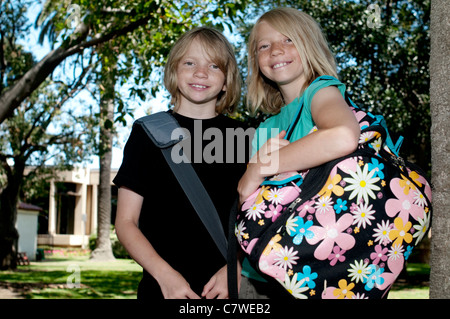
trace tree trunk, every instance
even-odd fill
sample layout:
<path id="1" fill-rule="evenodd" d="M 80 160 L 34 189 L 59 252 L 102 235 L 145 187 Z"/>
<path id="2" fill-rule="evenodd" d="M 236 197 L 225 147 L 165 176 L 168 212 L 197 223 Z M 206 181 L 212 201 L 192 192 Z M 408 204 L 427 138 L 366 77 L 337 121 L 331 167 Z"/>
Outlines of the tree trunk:
<path id="1" fill-rule="evenodd" d="M 100 113 L 100 169 L 100 175 L 98 199 L 98 226 L 96 247 L 91 255 L 91 259 L 96 260 L 111 260 L 115 259 L 112 250 L 110 237 L 111 217 L 111 178 L 112 146 L 114 114 L 115 78 L 115 63 L 111 63 L 114 58 L 109 57 L 105 58 L 108 54 L 102 54 L 102 66 L 100 92 L 101 90 Z"/>
<path id="2" fill-rule="evenodd" d="M 17 266 L 17 250 L 19 235 L 16 228 L 17 210 L 17 206 L 19 198 L 20 183 L 21 183 L 23 176 L 23 167 L 15 167 L 15 171 L 8 172 L 7 177 L 7 185 L 0 194 L 0 270 L 11 269 L 15 269 Z"/>
<path id="3" fill-rule="evenodd" d="M 448 129 L 450 121 L 450 93 L 449 89 L 450 77 L 450 2 L 446 0 L 432 0 L 431 5 L 431 45 L 430 68 L 430 97 L 432 124 L 431 130 L 432 162 L 433 208 L 431 258 L 430 298 L 450 298 L 450 278 L 447 273 L 450 268 L 450 199 L 449 195 L 450 183 L 450 178 L 449 174 L 450 166 Z"/>

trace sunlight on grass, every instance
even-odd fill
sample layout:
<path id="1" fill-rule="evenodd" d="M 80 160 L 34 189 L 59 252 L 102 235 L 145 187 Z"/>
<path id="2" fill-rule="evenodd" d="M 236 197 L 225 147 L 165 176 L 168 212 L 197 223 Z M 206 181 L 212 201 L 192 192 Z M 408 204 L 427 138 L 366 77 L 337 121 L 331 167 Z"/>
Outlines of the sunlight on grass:
<path id="1" fill-rule="evenodd" d="M 0 272 L 0 282 L 4 282 L 16 289 L 21 290 L 23 296 L 28 299 L 80 299 L 111 299 L 136 298 L 137 287 L 141 277 L 142 272 L 142 268 L 132 260 L 128 259 L 118 259 L 114 261 L 104 262 L 96 262 L 90 261 L 88 256 L 78 256 L 67 258 L 59 257 L 57 258 L 53 257 L 40 262 L 33 262 L 28 266 L 19 266 L 16 271 L 6 271 Z"/>

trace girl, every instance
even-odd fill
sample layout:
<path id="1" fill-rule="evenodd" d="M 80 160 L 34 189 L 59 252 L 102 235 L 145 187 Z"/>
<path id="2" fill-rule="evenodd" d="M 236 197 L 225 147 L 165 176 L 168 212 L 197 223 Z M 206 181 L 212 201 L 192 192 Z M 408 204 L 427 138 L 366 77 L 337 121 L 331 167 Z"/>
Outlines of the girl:
<path id="1" fill-rule="evenodd" d="M 292 8 L 277 8 L 262 15 L 253 28 L 249 38 L 248 51 L 249 67 L 247 100 L 253 112 L 260 111 L 273 115 L 257 128 L 252 144 L 253 156 L 238 186 L 241 203 L 255 192 L 265 177 L 289 171 L 297 171 L 311 168 L 353 152 L 357 148 L 360 131 L 358 122 L 344 99 L 345 86 L 341 83 L 336 86 L 329 86 L 330 81 L 320 81 L 310 85 L 318 76 L 327 75 L 337 77 L 335 61 L 319 26 L 309 15 Z M 300 119 L 293 132 L 289 141 L 284 138 L 287 130 L 299 108 L 302 95 L 308 87 L 311 94 L 303 96 L 304 104 Z M 256 286 L 256 280 L 265 281 L 252 268 L 244 258 L 242 274 Z M 273 287 L 263 285 L 263 291 L 275 291 Z M 264 293 L 272 298 L 280 297 L 279 293 L 274 294 Z M 316 124 L 318 131 L 308 134 Z"/>
<path id="2" fill-rule="evenodd" d="M 308 91 L 316 93 L 304 97 L 304 107 L 300 120 L 289 141 L 283 139 L 287 129 L 298 109 L 301 96 L 308 86 L 319 76 L 326 75 L 337 77 L 335 61 L 319 26 L 309 15 L 292 8 L 277 8 L 266 13 L 259 18 L 250 35 L 248 53 L 249 62 L 248 85 L 248 103 L 254 111 L 259 110 L 273 115 L 260 125 L 255 134 L 252 146 L 255 153 L 237 188 L 242 202 L 257 189 L 265 177 L 284 172 L 308 169 L 353 152 L 357 147 L 360 131 L 359 124 L 343 97 L 345 90 L 344 85 L 334 86 L 326 86 L 331 81 L 318 82 Z M 315 125 L 319 128 L 313 134 L 307 134 Z M 275 136 L 270 136 L 275 127 L 280 133 Z M 271 138 L 264 145 L 267 137 Z"/>
<path id="3" fill-rule="evenodd" d="M 226 298 L 228 294 L 226 278 L 226 262 L 213 242 L 158 148 L 151 141 L 140 126 L 135 125 L 124 149 L 124 160 L 113 182 L 119 187 L 117 213 L 115 225 L 118 237 L 131 256 L 143 267 L 143 276 L 138 289 L 138 299 L 149 298 Z M 223 154 L 223 160 L 211 161 L 194 156 L 193 167 L 211 196 L 226 230 L 230 209 L 236 196 L 237 182 L 244 172 L 247 159 L 230 163 L 226 154 L 228 144 L 234 141 L 227 140 L 226 129 L 245 128 L 244 124 L 223 115 L 234 111 L 240 95 L 240 77 L 232 47 L 221 33 L 211 28 L 203 27 L 186 32 L 171 49 L 165 69 L 164 83 L 172 98 L 171 102 L 174 106 L 172 113 L 181 126 L 191 133 L 191 151 L 196 141 L 202 140 L 201 155 L 207 143 L 203 137 L 206 130 L 213 128 L 222 132 L 223 141 L 220 147 L 215 142 L 216 154 Z"/>

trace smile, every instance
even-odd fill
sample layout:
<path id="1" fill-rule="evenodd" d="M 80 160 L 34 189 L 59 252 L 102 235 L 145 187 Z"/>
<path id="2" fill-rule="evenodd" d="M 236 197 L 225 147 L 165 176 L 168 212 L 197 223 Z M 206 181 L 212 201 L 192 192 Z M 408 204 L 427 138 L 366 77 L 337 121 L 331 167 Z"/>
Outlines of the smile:
<path id="1" fill-rule="evenodd" d="M 191 84 L 190 86 L 195 88 L 202 89 L 206 89 L 208 86 L 197 84 Z"/>
<path id="2" fill-rule="evenodd" d="M 285 66 L 291 63 L 292 62 L 282 62 L 278 63 L 272 66 L 272 69 L 277 69 Z"/>

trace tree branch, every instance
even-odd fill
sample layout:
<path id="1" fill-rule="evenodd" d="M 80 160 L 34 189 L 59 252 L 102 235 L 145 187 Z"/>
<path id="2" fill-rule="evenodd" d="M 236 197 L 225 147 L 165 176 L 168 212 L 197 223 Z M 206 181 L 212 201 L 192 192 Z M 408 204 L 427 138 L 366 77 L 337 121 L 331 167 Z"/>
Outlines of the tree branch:
<path id="1" fill-rule="evenodd" d="M 0 96 L 0 123 L 2 123 L 6 118 L 12 114 L 13 110 L 21 104 L 54 70 L 65 58 L 80 52 L 86 48 L 92 47 L 119 37 L 133 31 L 139 27 L 146 24 L 152 16 L 150 14 L 119 29 L 107 33 L 103 35 L 99 34 L 95 35 L 91 40 L 83 41 L 87 36 L 86 32 L 68 43 L 63 43 L 61 46 L 47 54 L 43 59 L 34 66 L 18 81 L 10 88 Z"/>

